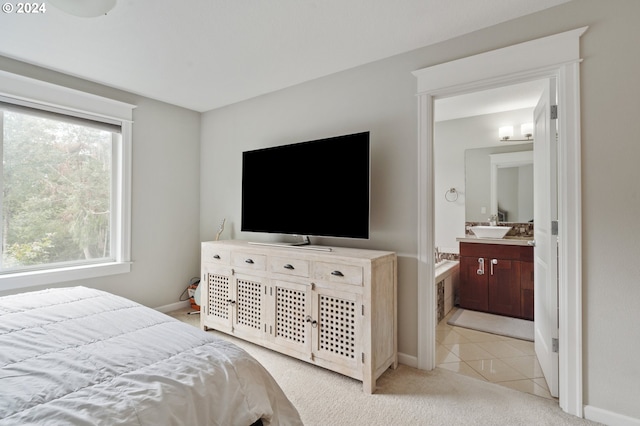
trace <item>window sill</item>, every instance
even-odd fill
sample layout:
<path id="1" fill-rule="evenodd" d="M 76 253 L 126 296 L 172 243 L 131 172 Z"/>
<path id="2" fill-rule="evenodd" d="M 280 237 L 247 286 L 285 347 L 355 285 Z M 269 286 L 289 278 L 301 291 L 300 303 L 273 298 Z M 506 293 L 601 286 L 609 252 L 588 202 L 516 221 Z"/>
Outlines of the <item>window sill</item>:
<path id="1" fill-rule="evenodd" d="M 78 266 L 56 269 L 22 272 L 3 275 L 0 275 L 0 291 L 13 290 L 77 280 L 87 279 L 130 272 L 131 268 L 131 262 L 113 262 L 108 263 Z"/>

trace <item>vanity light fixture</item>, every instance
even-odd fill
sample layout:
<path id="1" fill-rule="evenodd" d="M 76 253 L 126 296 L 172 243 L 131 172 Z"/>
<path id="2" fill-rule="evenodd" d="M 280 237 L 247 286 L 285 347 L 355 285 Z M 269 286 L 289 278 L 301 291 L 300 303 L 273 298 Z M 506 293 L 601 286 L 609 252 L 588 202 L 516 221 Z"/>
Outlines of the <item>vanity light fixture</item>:
<path id="1" fill-rule="evenodd" d="M 512 139 L 514 135 L 514 130 L 513 126 L 506 126 L 500 127 L 498 132 L 500 141 L 507 142 L 533 141 L 533 123 L 524 123 L 520 126 L 521 134 L 527 139 Z"/>
<path id="2" fill-rule="evenodd" d="M 114 8 L 117 0 L 48 0 L 48 2 L 58 9 L 71 15 L 82 17 L 97 17 L 103 15 L 105 15 Z"/>

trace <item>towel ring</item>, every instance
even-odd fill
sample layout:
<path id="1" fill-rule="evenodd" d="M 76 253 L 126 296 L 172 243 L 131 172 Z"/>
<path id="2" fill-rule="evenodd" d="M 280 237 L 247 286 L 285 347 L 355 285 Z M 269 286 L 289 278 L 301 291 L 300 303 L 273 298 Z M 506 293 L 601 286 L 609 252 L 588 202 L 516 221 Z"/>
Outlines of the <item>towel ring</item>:
<path id="1" fill-rule="evenodd" d="M 458 197 L 458 193 L 456 189 L 452 187 L 447 191 L 445 193 L 445 197 L 446 201 L 450 202 L 454 202 L 457 201 Z M 454 195 L 449 195 L 452 194 Z"/>

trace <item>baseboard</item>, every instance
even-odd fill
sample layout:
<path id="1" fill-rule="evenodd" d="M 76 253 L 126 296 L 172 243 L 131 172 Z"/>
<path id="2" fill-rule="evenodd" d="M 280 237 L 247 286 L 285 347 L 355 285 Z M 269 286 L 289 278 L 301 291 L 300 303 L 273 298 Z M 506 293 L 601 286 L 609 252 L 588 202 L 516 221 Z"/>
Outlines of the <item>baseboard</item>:
<path id="1" fill-rule="evenodd" d="M 398 353 L 398 362 L 401 364 L 406 365 L 410 367 L 417 368 L 418 364 L 416 356 L 412 356 L 402 353 Z"/>
<path id="2" fill-rule="evenodd" d="M 640 419 L 634 418 L 599 408 L 588 405 L 584 407 L 584 415 L 585 419 L 611 426 L 640 426 Z"/>
<path id="3" fill-rule="evenodd" d="M 182 301 L 162 306 L 158 307 L 154 309 L 163 313 L 166 313 L 181 309 L 186 308 L 190 306 L 190 301 L 188 300 L 184 300 L 186 301 Z"/>

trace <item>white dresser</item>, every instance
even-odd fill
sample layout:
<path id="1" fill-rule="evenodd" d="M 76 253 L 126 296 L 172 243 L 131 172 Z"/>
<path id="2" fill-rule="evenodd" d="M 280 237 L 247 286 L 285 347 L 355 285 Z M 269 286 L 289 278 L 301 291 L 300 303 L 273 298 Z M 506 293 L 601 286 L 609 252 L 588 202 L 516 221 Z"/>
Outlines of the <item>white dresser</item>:
<path id="1" fill-rule="evenodd" d="M 374 393 L 376 380 L 388 367 L 397 368 L 397 260 L 394 252 L 339 248 L 334 248 L 330 251 L 319 251 L 302 248 L 276 247 L 250 244 L 243 241 L 202 242 L 201 326 L 204 330 L 215 329 L 362 381 L 364 392 Z"/>

